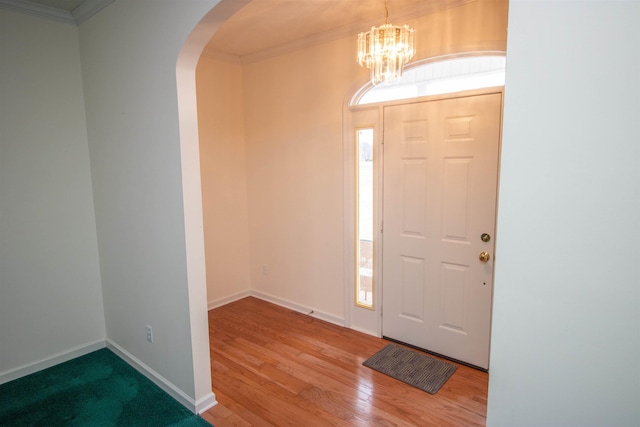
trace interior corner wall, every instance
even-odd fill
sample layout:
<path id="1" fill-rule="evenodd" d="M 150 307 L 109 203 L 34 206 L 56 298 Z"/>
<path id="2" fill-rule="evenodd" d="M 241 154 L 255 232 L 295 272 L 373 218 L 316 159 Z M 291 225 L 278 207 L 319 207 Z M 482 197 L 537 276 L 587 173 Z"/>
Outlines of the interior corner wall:
<path id="1" fill-rule="evenodd" d="M 640 37 L 640 3 L 633 1 L 548 2 L 512 0 L 510 5 L 502 153 L 497 235 L 495 288 L 487 426 L 640 426 L 640 276 L 638 268 L 640 257 Z"/>
<path id="2" fill-rule="evenodd" d="M 0 380 L 23 375 L 73 356 L 104 344 L 105 328 L 89 159 L 77 27 L 0 9 Z"/>
<path id="3" fill-rule="evenodd" d="M 199 131 L 202 191 L 207 280 L 207 297 L 209 306 L 214 306 L 231 297 L 248 293 L 251 287 L 249 269 L 249 253 L 246 157 L 244 135 L 244 115 L 242 89 L 242 66 L 238 63 L 222 62 L 202 55 L 197 67 L 198 126 Z"/>
<path id="4" fill-rule="evenodd" d="M 254 291 L 305 307 L 336 321 L 344 318 L 344 256 L 343 245 L 344 217 L 343 194 L 343 108 L 345 99 L 368 80 L 369 71 L 358 66 L 355 35 L 260 61 L 245 64 L 243 68 L 249 226 L 251 284 Z M 506 38 L 507 1 L 479 0 L 462 6 L 443 10 L 409 22 L 416 29 L 418 52 L 415 59 L 481 49 L 505 50 Z"/>
<path id="5" fill-rule="evenodd" d="M 181 152 L 176 75 L 178 57 L 188 37 L 201 19 L 217 4 L 216 0 L 181 2 L 137 0 L 113 3 L 80 25 L 79 30 L 86 112 L 94 196 L 107 336 L 108 340 L 138 360 L 190 400 L 199 399 L 196 388 L 192 337 L 189 286 L 187 275 L 185 232 L 185 208 L 182 187 Z M 153 328 L 153 344 L 146 340 L 147 324 Z M 202 300 L 202 312 L 206 317 L 206 301 Z"/>

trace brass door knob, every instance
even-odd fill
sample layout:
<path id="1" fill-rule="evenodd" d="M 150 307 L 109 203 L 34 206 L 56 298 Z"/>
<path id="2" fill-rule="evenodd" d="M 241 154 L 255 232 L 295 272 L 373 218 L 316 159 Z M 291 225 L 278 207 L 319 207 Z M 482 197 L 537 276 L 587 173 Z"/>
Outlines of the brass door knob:
<path id="1" fill-rule="evenodd" d="M 479 258 L 480 261 L 485 263 L 489 261 L 490 259 L 490 255 L 488 252 L 484 252 L 484 251 L 480 253 Z"/>

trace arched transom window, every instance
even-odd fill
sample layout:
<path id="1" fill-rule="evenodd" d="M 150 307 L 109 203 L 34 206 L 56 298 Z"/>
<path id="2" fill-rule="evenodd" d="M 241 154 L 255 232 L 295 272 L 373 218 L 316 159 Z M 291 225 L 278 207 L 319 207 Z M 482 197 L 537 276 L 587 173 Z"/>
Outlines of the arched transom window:
<path id="1" fill-rule="evenodd" d="M 504 85 L 506 60 L 505 56 L 491 55 L 477 55 L 473 56 L 423 62 L 405 70 L 401 79 L 394 82 L 370 87 L 354 99 L 354 104 L 359 105 L 418 97 L 443 94 Z"/>

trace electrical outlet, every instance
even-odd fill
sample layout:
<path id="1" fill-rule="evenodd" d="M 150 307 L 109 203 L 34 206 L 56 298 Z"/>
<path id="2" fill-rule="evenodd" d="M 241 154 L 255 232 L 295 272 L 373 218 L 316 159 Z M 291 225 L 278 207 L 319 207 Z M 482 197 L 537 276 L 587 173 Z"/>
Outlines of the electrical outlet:
<path id="1" fill-rule="evenodd" d="M 146 327 L 146 331 L 147 341 L 151 343 L 153 343 L 153 331 L 151 326 L 147 325 Z"/>
<path id="2" fill-rule="evenodd" d="M 262 269 L 263 275 L 266 276 L 269 274 L 269 268 L 267 264 L 263 264 Z"/>

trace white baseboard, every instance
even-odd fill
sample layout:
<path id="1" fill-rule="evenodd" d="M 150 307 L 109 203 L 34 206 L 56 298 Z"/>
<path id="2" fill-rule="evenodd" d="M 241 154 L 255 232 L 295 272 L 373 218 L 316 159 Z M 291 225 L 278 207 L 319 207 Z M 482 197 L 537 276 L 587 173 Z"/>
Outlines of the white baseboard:
<path id="1" fill-rule="evenodd" d="M 105 340 L 101 340 L 76 347 L 68 350 L 64 352 L 58 353 L 44 359 L 7 371 L 0 373 L 0 385 L 22 377 L 51 367 L 56 365 L 87 354 L 100 349 L 104 348 L 106 344 Z"/>
<path id="2" fill-rule="evenodd" d="M 344 318 L 336 316 L 302 305 L 265 293 L 253 290 L 252 290 L 250 295 L 255 297 L 272 303 L 310 316 L 343 327 L 345 326 L 345 322 Z"/>
<path id="3" fill-rule="evenodd" d="M 267 293 L 252 290 L 237 293 L 233 295 L 208 302 L 208 311 L 225 305 L 249 296 L 252 296 L 277 305 L 320 319 L 339 326 L 345 326 L 345 322 L 344 318 L 336 316 L 299 304 L 293 302 Z"/>
<path id="4" fill-rule="evenodd" d="M 355 331 L 360 332 L 364 334 L 373 336 L 378 338 L 382 337 L 377 332 L 362 328 L 355 326 L 351 325 L 350 328 L 351 329 Z"/>
<path id="5" fill-rule="evenodd" d="M 191 411 L 198 414 L 217 404 L 215 395 L 211 392 L 196 402 L 183 391 L 130 353 L 114 342 L 107 338 L 107 347 L 126 362 L 133 367 L 184 406 Z"/>
<path id="6" fill-rule="evenodd" d="M 251 291 L 243 291 L 230 296 L 226 297 L 216 300 L 208 302 L 208 311 L 225 305 L 241 299 L 251 295 Z"/>
<path id="7" fill-rule="evenodd" d="M 206 411 L 214 406 L 218 404 L 215 394 L 213 392 L 209 392 L 207 395 L 197 401 L 195 405 L 195 413 L 200 414 Z"/>

